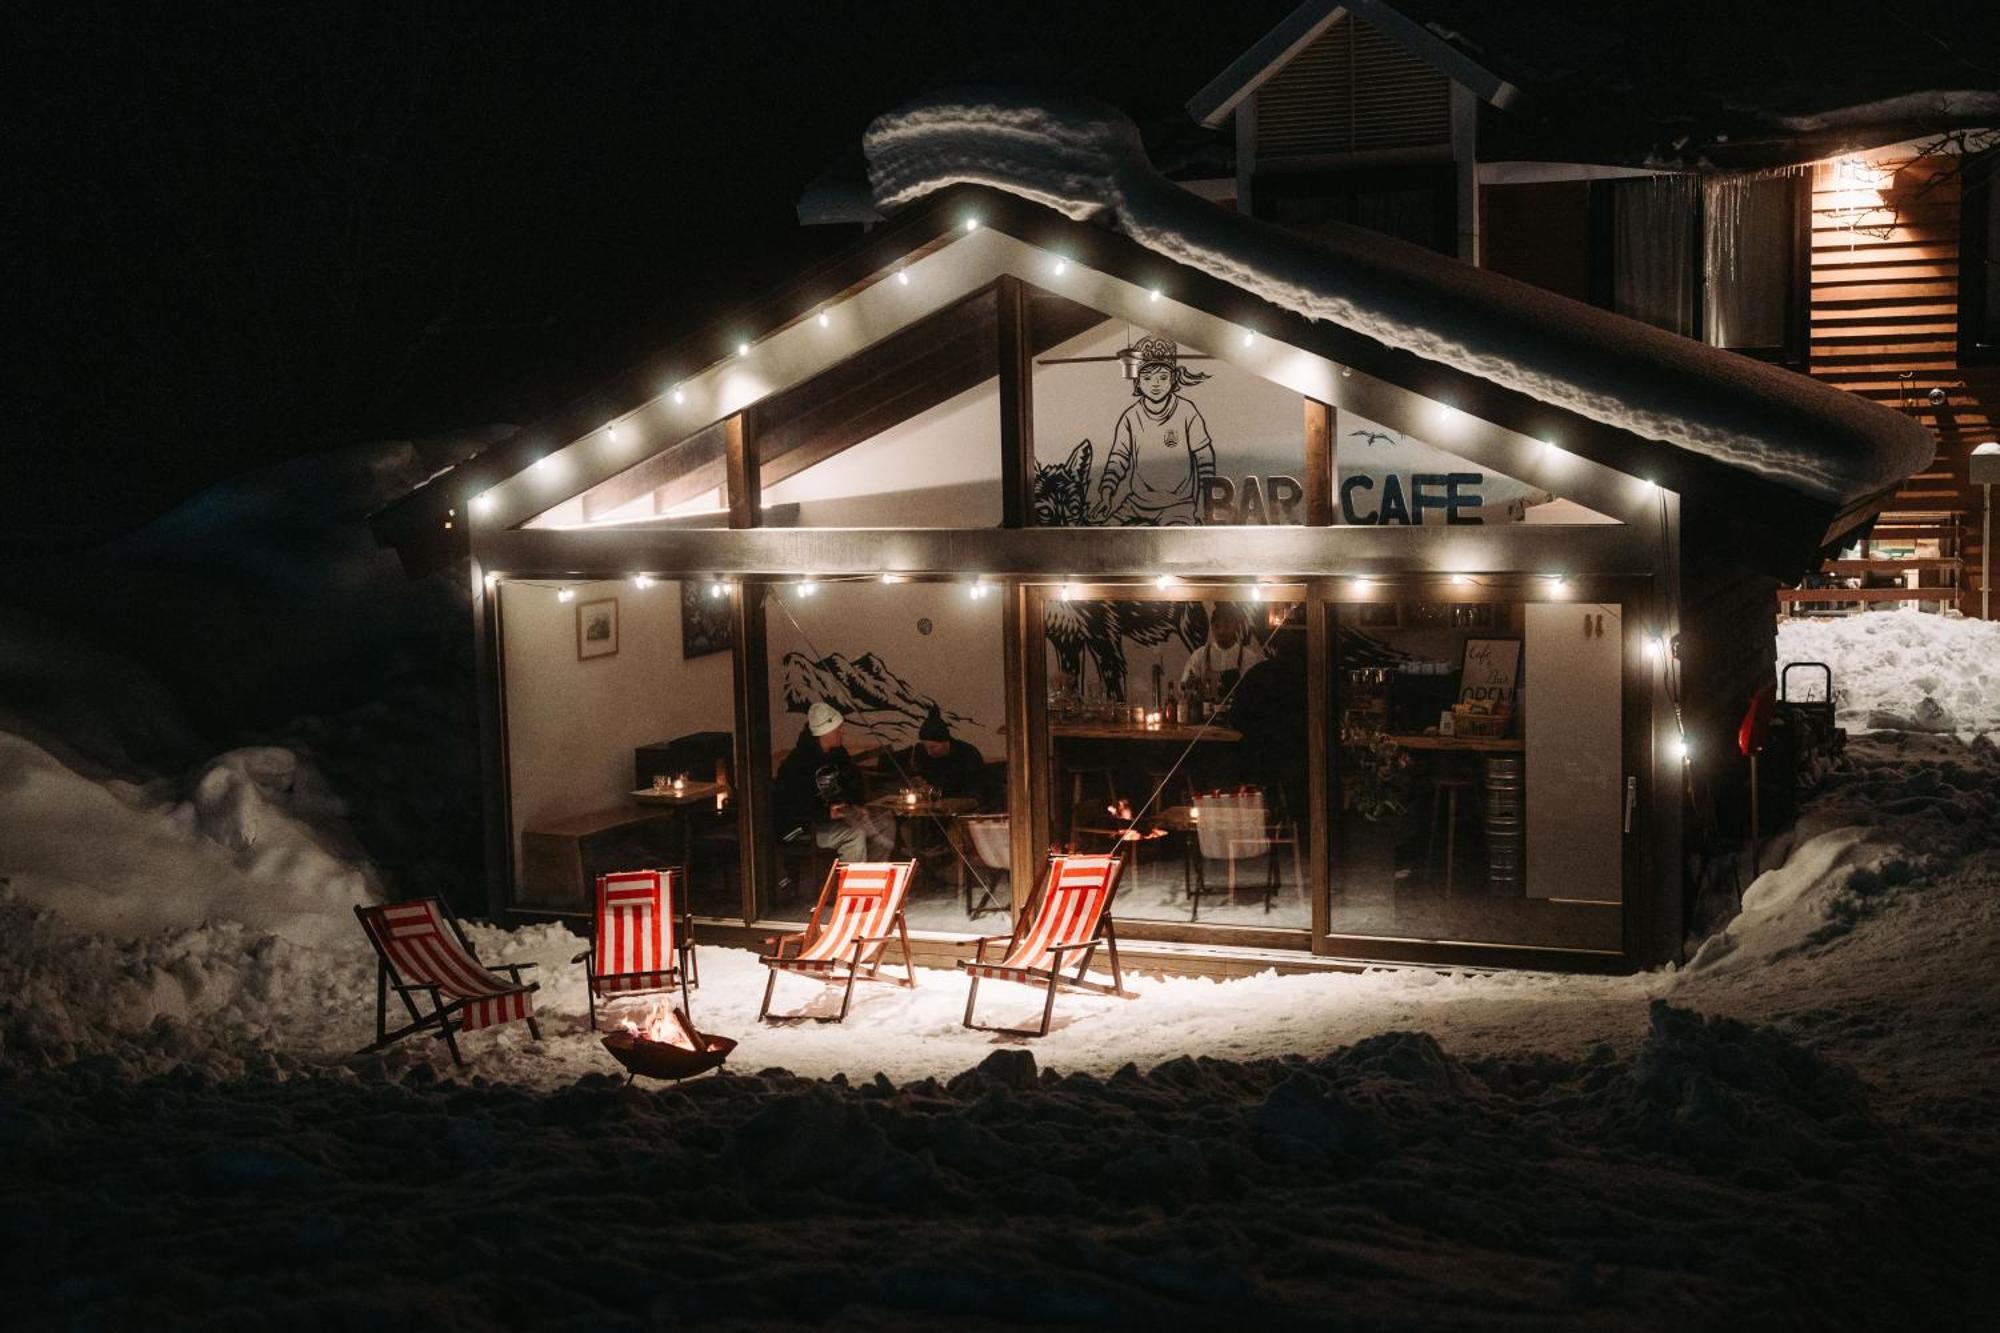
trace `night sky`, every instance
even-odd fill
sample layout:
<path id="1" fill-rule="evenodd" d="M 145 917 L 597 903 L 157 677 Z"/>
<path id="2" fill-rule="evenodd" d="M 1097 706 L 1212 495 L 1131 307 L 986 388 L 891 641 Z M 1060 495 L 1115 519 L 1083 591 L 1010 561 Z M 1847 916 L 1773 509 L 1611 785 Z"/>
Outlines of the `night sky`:
<path id="1" fill-rule="evenodd" d="M 0 538 L 15 549 L 75 546 L 135 526 L 217 479 L 307 450 L 534 418 L 686 330 L 758 294 L 854 236 L 854 228 L 799 228 L 793 210 L 801 188 L 852 152 L 869 118 L 928 88 L 982 81 L 1089 89 L 1155 126 L 1172 126 L 1185 99 L 1291 6 L 1281 1 L 1249 5 L 809 4 L 782 6 L 173 6 L 61 5 L 15 14 L 8 140 L 16 166 L 7 196 L 14 340 L 7 484 L 0 488 Z"/>

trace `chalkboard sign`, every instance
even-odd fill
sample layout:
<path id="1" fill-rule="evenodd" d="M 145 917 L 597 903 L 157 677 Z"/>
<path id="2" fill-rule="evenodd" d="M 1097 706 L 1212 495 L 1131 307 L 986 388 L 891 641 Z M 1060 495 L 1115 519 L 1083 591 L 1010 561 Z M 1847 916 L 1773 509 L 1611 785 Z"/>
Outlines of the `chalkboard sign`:
<path id="1" fill-rule="evenodd" d="M 1516 690 L 1522 644 L 1519 638 L 1471 638 L 1466 641 L 1460 680 L 1459 702 L 1476 702 L 1495 707 L 1512 707 Z"/>

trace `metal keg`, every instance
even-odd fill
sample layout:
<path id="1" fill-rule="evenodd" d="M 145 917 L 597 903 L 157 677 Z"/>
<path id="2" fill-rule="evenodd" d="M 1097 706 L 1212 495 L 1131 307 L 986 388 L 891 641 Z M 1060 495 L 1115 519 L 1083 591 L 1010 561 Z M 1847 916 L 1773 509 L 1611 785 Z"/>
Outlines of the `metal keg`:
<path id="1" fill-rule="evenodd" d="M 1489 756 L 1486 761 L 1483 800 L 1488 885 L 1503 890 L 1518 891 L 1524 883 L 1525 857 L 1524 820 L 1525 816 L 1523 762 L 1520 756 Z"/>

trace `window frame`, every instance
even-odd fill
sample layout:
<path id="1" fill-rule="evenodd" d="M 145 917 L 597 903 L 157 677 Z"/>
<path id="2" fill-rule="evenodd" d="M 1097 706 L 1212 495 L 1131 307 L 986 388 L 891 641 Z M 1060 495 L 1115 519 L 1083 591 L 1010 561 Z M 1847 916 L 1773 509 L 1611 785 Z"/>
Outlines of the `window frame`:
<path id="1" fill-rule="evenodd" d="M 1808 360 L 1809 344 L 1811 250 L 1811 178 L 1800 172 L 1786 177 L 1792 224 L 1784 340 L 1777 346 L 1718 347 L 1755 359 L 1803 371 Z M 1628 178 L 1592 182 L 1590 197 L 1590 286 L 1592 303 L 1606 310 L 1615 310 L 1615 241 L 1616 187 Z M 1707 278 L 1705 189 L 1698 180 L 1689 217 L 1691 236 L 1692 333 L 1682 335 L 1709 346 L 1704 333 L 1710 297 Z"/>

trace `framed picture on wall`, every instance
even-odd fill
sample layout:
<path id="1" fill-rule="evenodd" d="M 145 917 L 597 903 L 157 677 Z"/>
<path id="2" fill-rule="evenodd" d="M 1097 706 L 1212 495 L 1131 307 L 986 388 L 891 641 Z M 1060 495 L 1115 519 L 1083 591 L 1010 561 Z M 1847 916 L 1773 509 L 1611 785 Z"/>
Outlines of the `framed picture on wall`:
<path id="1" fill-rule="evenodd" d="M 614 655 L 618 652 L 619 639 L 618 601 L 615 597 L 579 603 L 576 609 L 577 654 L 579 661 Z"/>
<path id="2" fill-rule="evenodd" d="M 681 585 L 681 618 L 683 659 L 691 659 L 729 650 L 733 647 L 729 598 L 711 596 L 706 584 L 693 580 L 682 580 Z"/>

